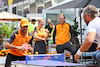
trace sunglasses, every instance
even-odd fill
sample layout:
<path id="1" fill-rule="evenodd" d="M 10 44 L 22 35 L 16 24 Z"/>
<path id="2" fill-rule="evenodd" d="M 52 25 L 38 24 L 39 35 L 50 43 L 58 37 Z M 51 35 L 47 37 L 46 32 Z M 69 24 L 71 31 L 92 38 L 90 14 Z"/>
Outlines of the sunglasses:
<path id="1" fill-rule="evenodd" d="M 29 27 L 27 26 L 22 26 L 25 27 Z"/>

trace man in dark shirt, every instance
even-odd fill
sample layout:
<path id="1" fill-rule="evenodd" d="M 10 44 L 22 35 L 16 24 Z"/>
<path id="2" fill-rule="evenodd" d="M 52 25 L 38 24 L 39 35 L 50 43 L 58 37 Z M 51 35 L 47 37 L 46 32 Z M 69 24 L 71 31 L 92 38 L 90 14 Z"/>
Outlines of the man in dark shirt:
<path id="1" fill-rule="evenodd" d="M 44 26 L 46 27 L 44 28 L 49 30 L 49 38 L 52 30 L 52 28 L 50 28 L 51 20 L 52 19 L 48 19 L 47 21 L 48 25 Z M 46 41 L 47 43 L 47 50 L 48 48 L 48 40 Z"/>
<path id="2" fill-rule="evenodd" d="M 51 20 L 52 19 L 48 19 L 48 21 L 47 19 L 48 25 L 45 26 L 45 29 L 48 29 L 50 34 L 52 30 L 52 28 L 50 28 Z"/>

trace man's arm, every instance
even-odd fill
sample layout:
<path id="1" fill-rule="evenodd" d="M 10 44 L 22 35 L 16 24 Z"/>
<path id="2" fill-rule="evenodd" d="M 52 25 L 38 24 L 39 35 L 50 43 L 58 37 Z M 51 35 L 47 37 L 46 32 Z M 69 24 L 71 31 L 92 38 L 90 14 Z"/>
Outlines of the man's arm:
<path id="1" fill-rule="evenodd" d="M 46 35 L 45 34 L 45 39 L 46 41 L 49 36 L 49 30 L 47 29 L 45 29 Z"/>
<path id="2" fill-rule="evenodd" d="M 81 52 L 85 52 L 92 44 L 95 38 L 96 34 L 96 32 L 89 32 L 87 35 L 86 39 L 85 40 L 80 49 Z"/>
<path id="3" fill-rule="evenodd" d="M 13 33 L 12 33 L 10 37 L 8 39 L 4 46 L 5 48 L 10 49 L 14 49 L 25 50 L 25 48 L 21 46 L 16 46 L 11 44 L 15 38 L 15 37 L 14 33 L 17 33 L 15 32 Z"/>
<path id="4" fill-rule="evenodd" d="M 5 48 L 10 49 L 17 49 L 17 47 L 13 45 L 12 45 L 7 41 L 5 44 Z"/>
<path id="5" fill-rule="evenodd" d="M 57 46 L 55 42 L 56 30 L 56 25 L 53 33 L 53 47 L 56 48 L 56 46 Z"/>
<path id="6" fill-rule="evenodd" d="M 55 41 L 56 31 L 56 25 L 53 33 L 53 42 L 55 45 Z"/>
<path id="7" fill-rule="evenodd" d="M 5 48 L 10 49 L 14 49 L 25 50 L 25 48 L 21 46 L 17 46 L 13 45 L 8 42 L 5 43 Z"/>
<path id="8" fill-rule="evenodd" d="M 92 44 L 95 38 L 96 34 L 96 32 L 89 32 L 87 35 L 87 36 L 84 42 L 80 48 L 80 51 L 78 49 L 79 52 L 76 53 L 75 56 L 74 56 L 76 61 L 79 62 L 79 60 L 77 59 L 79 59 L 81 55 L 77 54 L 80 52 L 84 52 L 88 49 L 89 49 L 89 48 Z"/>
<path id="9" fill-rule="evenodd" d="M 5 44 L 5 48 L 10 49 L 18 49 L 18 46 L 15 46 L 11 44 L 7 41 Z"/>
<path id="10" fill-rule="evenodd" d="M 8 39 L 4 46 L 6 47 L 4 48 L 11 49 L 16 49 L 16 47 L 15 46 L 11 44 L 15 38 L 14 32 L 13 32 Z"/>
<path id="11" fill-rule="evenodd" d="M 72 28 L 71 27 L 70 25 L 70 30 L 71 36 L 70 41 L 71 43 L 73 36 L 74 38 L 74 33 Z"/>

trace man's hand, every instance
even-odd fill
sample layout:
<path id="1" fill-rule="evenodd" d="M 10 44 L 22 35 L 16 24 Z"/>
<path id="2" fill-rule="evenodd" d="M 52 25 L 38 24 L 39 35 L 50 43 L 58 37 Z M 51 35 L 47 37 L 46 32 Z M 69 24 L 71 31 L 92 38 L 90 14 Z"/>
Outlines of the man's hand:
<path id="1" fill-rule="evenodd" d="M 31 46 L 29 44 L 29 46 L 28 50 L 31 51 L 33 50 Z"/>
<path id="2" fill-rule="evenodd" d="M 17 46 L 17 49 L 22 50 L 26 50 L 25 47 L 21 46 Z"/>
<path id="3" fill-rule="evenodd" d="M 100 50 L 100 46 L 98 42 L 96 42 L 97 46 L 97 48 L 95 49 Z"/>
<path id="4" fill-rule="evenodd" d="M 53 46 L 55 49 L 57 45 L 55 44 L 53 44 Z"/>
<path id="5" fill-rule="evenodd" d="M 49 30 L 47 29 L 44 30 L 46 31 L 44 32 L 49 33 Z"/>
<path id="6" fill-rule="evenodd" d="M 46 41 L 46 38 L 43 38 L 43 41 Z"/>
<path id="7" fill-rule="evenodd" d="M 81 57 L 77 54 L 75 54 L 74 57 L 75 60 L 78 64 L 79 60 L 77 60 Z"/>

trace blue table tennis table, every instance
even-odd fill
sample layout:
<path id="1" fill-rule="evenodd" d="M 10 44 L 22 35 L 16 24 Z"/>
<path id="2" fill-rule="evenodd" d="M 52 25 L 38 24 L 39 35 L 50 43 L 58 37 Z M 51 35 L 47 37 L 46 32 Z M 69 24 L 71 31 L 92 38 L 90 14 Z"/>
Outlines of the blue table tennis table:
<path id="1" fill-rule="evenodd" d="M 74 63 L 64 62 L 59 61 L 47 60 L 34 60 L 32 61 L 28 61 L 26 64 L 26 61 L 13 61 L 10 63 L 14 65 L 18 65 L 31 66 L 29 67 L 34 66 L 86 66 L 83 64 Z"/>
<path id="2" fill-rule="evenodd" d="M 51 66 L 86 66 L 83 64 L 76 63 L 64 62 L 64 54 L 39 54 L 37 55 L 26 55 L 26 57 L 25 61 L 12 61 L 11 64 L 16 65 L 22 65 L 30 67 L 33 66 L 46 66 L 44 67 Z M 69 56 L 68 57 L 69 59 Z"/>

